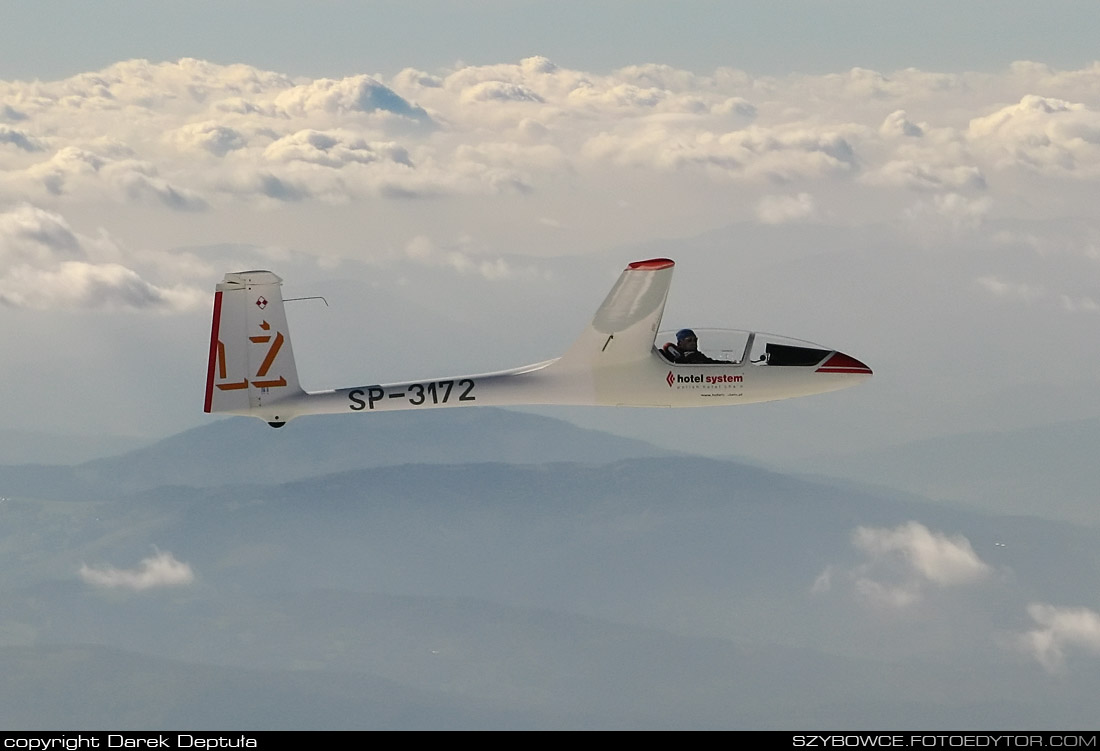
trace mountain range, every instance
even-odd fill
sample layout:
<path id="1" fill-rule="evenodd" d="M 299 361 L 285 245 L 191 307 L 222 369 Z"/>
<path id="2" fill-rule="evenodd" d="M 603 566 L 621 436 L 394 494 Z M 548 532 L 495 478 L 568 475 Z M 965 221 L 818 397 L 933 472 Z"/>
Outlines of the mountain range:
<path id="1" fill-rule="evenodd" d="M 749 464 L 683 455 L 529 414 L 485 409 L 396 414 L 393 420 L 301 419 L 277 431 L 247 418 L 218 421 L 128 453 L 74 465 L 0 467 L 0 613 L 0 726 L 16 729 L 839 729 L 1088 728 L 1100 680 L 1089 663 L 1091 643 L 1044 631 L 1034 606 L 1093 613 L 1100 576 L 1100 547 L 1094 527 L 943 502 L 851 482 L 793 475 Z M 951 578 L 950 560 L 972 556 L 972 578 Z M 915 546 L 876 552 L 866 538 L 886 546 L 915 530 Z M 1044 633 L 1057 650 L 1037 653 L 1031 644 Z"/>

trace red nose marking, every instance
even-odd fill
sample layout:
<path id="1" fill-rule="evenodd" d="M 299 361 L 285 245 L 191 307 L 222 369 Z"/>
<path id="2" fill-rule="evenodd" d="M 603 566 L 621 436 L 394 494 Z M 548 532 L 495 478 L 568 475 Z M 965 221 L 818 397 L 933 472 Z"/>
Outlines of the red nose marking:
<path id="1" fill-rule="evenodd" d="M 845 373 L 870 375 L 874 373 L 869 367 L 860 361 L 848 355 L 836 351 L 832 356 L 827 359 L 816 371 L 822 373 Z"/>

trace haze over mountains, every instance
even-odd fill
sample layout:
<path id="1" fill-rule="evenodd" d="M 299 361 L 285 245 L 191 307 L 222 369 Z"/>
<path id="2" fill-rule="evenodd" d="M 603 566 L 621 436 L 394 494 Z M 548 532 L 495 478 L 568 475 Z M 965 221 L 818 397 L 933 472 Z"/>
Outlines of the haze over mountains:
<path id="1" fill-rule="evenodd" d="M 789 475 L 747 464 L 683 455 L 529 414 L 482 409 L 297 420 L 278 432 L 247 418 L 219 421 L 120 456 L 67 467 L 0 466 L 0 675 L 0 726 L 12 728 L 439 728 L 1089 728 L 1095 723 L 1100 548 L 1097 527 L 933 502 L 917 496 Z"/>
<path id="2" fill-rule="evenodd" d="M 998 513 L 1012 513 L 1073 521 L 1095 526 L 1100 524 L 1100 466 L 1095 451 L 1100 442 L 1100 420 L 1093 418 L 1020 429 L 948 436 L 849 455 L 827 455 L 799 461 L 805 467 L 828 475 L 906 490 L 933 499 L 950 501 Z"/>

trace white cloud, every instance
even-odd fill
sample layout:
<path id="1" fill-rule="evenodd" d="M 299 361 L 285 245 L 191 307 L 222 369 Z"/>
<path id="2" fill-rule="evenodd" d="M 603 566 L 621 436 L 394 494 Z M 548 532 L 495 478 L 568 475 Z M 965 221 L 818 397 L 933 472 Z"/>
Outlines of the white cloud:
<path id="1" fill-rule="evenodd" d="M 894 561 L 919 578 L 939 586 L 952 586 L 972 583 L 985 577 L 992 571 L 974 552 L 968 540 L 962 536 L 948 537 L 941 533 L 934 533 L 918 522 L 912 521 L 892 529 L 860 527 L 855 530 L 852 540 L 855 547 L 866 554 L 872 562 Z"/>
<path id="2" fill-rule="evenodd" d="M 725 115 L 736 115 L 750 120 L 756 117 L 757 113 L 757 108 L 747 100 L 742 97 L 729 97 L 719 103 L 712 105 L 711 110 L 714 114 Z"/>
<path id="3" fill-rule="evenodd" d="M 0 146 L 11 146 L 22 151 L 31 152 L 42 151 L 45 147 L 36 139 L 30 136 L 24 132 L 4 125 L 0 125 Z"/>
<path id="4" fill-rule="evenodd" d="M 644 88 L 629 84 L 620 83 L 615 85 L 601 87 L 591 86 L 582 86 L 571 91 L 566 103 L 587 108 L 608 109 L 622 111 L 649 112 L 669 96 L 664 90 L 652 87 Z"/>
<path id="5" fill-rule="evenodd" d="M 680 70 L 665 64 L 648 63 L 638 65 L 626 66 L 615 71 L 615 76 L 637 86 L 682 93 L 696 91 L 710 87 L 706 79 L 688 71 Z"/>
<path id="6" fill-rule="evenodd" d="M 127 589 L 140 591 L 157 588 L 187 586 L 194 582 L 194 574 L 189 564 L 178 561 L 171 553 L 158 551 L 155 555 L 145 558 L 134 569 L 118 569 L 110 566 L 95 568 L 83 564 L 78 573 L 82 580 L 93 586 L 111 589 Z"/>
<path id="7" fill-rule="evenodd" d="M 568 157 L 555 145 L 542 143 L 526 144 L 502 141 L 494 141 L 459 147 L 456 151 L 456 159 L 481 162 L 498 166 L 529 168 L 550 171 L 568 170 Z M 539 134 L 537 126 L 527 123 L 529 131 L 525 134 L 537 139 Z M 524 128 L 525 124 L 521 122 L 520 127 Z"/>
<path id="8" fill-rule="evenodd" d="M 923 600 L 932 590 L 956 588 L 980 583 L 992 573 L 992 569 L 977 556 L 967 539 L 962 536 L 949 536 L 930 530 L 919 522 L 911 521 L 893 528 L 859 527 L 853 531 L 851 540 L 854 548 L 865 556 L 865 561 L 847 570 L 832 566 L 823 571 L 813 585 L 813 591 L 820 594 L 833 590 L 839 577 L 850 584 L 856 597 L 870 604 L 894 609 L 908 607 Z"/>
<path id="9" fill-rule="evenodd" d="M 979 225 L 990 211 L 993 203 L 992 199 L 986 196 L 975 198 L 971 198 L 957 193 L 949 192 L 934 196 L 934 204 L 937 212 L 941 215 L 950 219 L 959 225 L 965 224 L 973 226 Z"/>
<path id="10" fill-rule="evenodd" d="M 0 105 L 0 119 L 9 122 L 17 122 L 26 119 L 26 115 L 10 105 L 5 103 L 6 104 Z"/>
<path id="11" fill-rule="evenodd" d="M 350 163 L 368 164 L 380 161 L 389 161 L 413 168 L 408 151 L 394 142 L 368 142 L 363 138 L 346 131 L 320 131 L 309 129 L 291 134 L 275 141 L 265 148 L 264 157 L 269 160 L 282 162 L 301 161 L 334 168 L 338 168 Z"/>
<path id="12" fill-rule="evenodd" d="M 207 202 L 197 191 L 172 184 L 158 175 L 158 169 L 154 163 L 121 156 L 97 153 L 70 145 L 59 150 L 47 160 L 33 165 L 22 171 L 12 171 L 6 176 L 14 192 L 56 197 L 67 196 L 80 200 L 91 200 L 102 197 L 106 193 L 119 202 L 151 202 L 174 210 L 201 211 L 208 208 Z M 1 189 L 5 178 L 0 178 Z"/>
<path id="13" fill-rule="evenodd" d="M 930 200 L 921 200 L 903 211 L 902 216 L 909 221 L 914 229 L 923 233 L 936 228 L 942 228 L 955 233 L 963 233 L 974 230 L 981 226 L 994 207 L 994 200 L 988 195 L 973 197 L 953 192 L 933 194 Z"/>
<path id="14" fill-rule="evenodd" d="M 1027 94 L 1016 104 L 1001 109 L 987 116 L 975 118 L 970 122 L 968 133 L 975 149 L 989 153 L 999 167 L 1020 167 L 1026 170 L 1049 174 L 1089 177 L 1100 175 L 1100 112 L 1080 103 Z"/>
<path id="15" fill-rule="evenodd" d="M 722 178 L 739 177 L 784 182 L 830 176 L 835 177 L 849 175 L 857 169 L 855 151 L 845 136 L 830 129 L 814 129 L 801 126 L 770 128 L 755 126 L 742 130 L 719 133 L 671 124 L 667 121 L 652 121 L 640 129 L 601 133 L 590 138 L 583 148 L 586 156 L 620 165 L 670 171 L 701 169 Z"/>
<path id="16" fill-rule="evenodd" d="M 343 115 L 355 113 L 391 115 L 415 121 L 429 122 L 430 118 L 422 108 L 411 103 L 383 84 L 368 75 L 357 75 L 338 80 L 322 79 L 299 85 L 278 94 L 274 99 L 275 108 L 289 115 L 306 117 L 318 114 Z"/>
<path id="17" fill-rule="evenodd" d="M 0 280 L 0 303 L 14 307 L 38 309 L 147 309 L 180 310 L 195 307 L 206 297 L 187 287 L 158 287 L 144 280 L 133 270 L 117 264 L 92 264 L 84 262 L 65 261 L 50 269 L 38 269 L 22 266 L 8 270 Z"/>
<path id="18" fill-rule="evenodd" d="M 886 137 L 907 137 L 918 138 L 924 135 L 924 129 L 918 125 L 910 121 L 907 114 L 904 110 L 896 110 L 885 118 L 879 130 L 880 134 Z"/>
<path id="19" fill-rule="evenodd" d="M 243 170 L 221 177 L 214 187 L 219 192 L 226 195 L 238 197 L 245 200 L 255 200 L 259 203 L 269 200 L 278 203 L 292 203 L 306 200 L 312 197 L 313 193 L 305 183 L 290 175 L 280 176 L 268 169 Z"/>
<path id="20" fill-rule="evenodd" d="M 1048 604 L 1031 603 L 1026 610 L 1037 627 L 1016 637 L 1015 643 L 1017 647 L 1040 662 L 1048 670 L 1054 672 L 1064 668 L 1069 653 L 1080 652 L 1100 657 L 1100 614 L 1087 608 L 1060 608 Z"/>
<path id="21" fill-rule="evenodd" d="M 411 68 L 407 68 L 398 73 L 393 79 L 395 86 L 399 89 L 406 89 L 441 88 L 444 83 L 443 77 Z"/>
<path id="22" fill-rule="evenodd" d="M 833 584 L 834 566 L 827 566 L 818 576 L 811 587 L 811 592 L 815 594 L 823 594 L 831 591 Z"/>
<path id="23" fill-rule="evenodd" d="M 206 151 L 218 157 L 224 157 L 227 153 L 244 148 L 247 144 L 247 137 L 236 129 L 220 124 L 215 121 L 206 121 L 199 123 L 189 123 L 168 134 L 168 138 L 182 148 Z"/>
<path id="24" fill-rule="evenodd" d="M 206 200 L 194 190 L 174 186 L 154 173 L 150 174 L 142 169 L 143 164 L 133 164 L 125 165 L 112 176 L 113 181 L 129 199 L 139 201 L 149 201 L 160 204 L 173 210 L 188 211 L 205 211 L 208 207 Z"/>
<path id="25" fill-rule="evenodd" d="M 986 187 L 986 181 L 979 168 L 968 165 L 948 165 L 904 159 L 887 162 L 866 179 L 869 183 L 874 184 L 929 191 L 972 189 L 982 189 Z"/>
<path id="26" fill-rule="evenodd" d="M 785 196 L 769 195 L 762 197 L 757 206 L 757 217 L 765 224 L 780 224 L 802 220 L 812 217 L 815 212 L 815 203 L 813 197 L 806 193 L 801 193 L 795 196 Z"/>
<path id="27" fill-rule="evenodd" d="M 39 209 L 28 204 L 23 204 L 0 213 L 0 263 L 6 268 L 22 265 L 41 266 L 51 264 L 58 260 L 66 260 L 83 256 L 82 243 L 65 220 L 59 215 Z"/>
<path id="28" fill-rule="evenodd" d="M 76 234 L 62 216 L 24 204 L 0 213 L 0 304 L 14 307 L 36 309 L 117 309 L 174 311 L 197 307 L 205 303 L 206 295 L 196 289 L 182 284 L 169 287 L 155 285 L 145 280 L 134 270 L 118 262 L 122 250 L 107 237 L 91 238 Z"/>
<path id="29" fill-rule="evenodd" d="M 904 83 L 893 79 L 877 71 L 856 67 L 843 74 L 836 74 L 828 77 L 834 79 L 843 89 L 850 96 L 862 99 L 883 99 L 897 97 L 904 91 Z"/>
<path id="30" fill-rule="evenodd" d="M 977 279 L 978 285 L 996 297 L 1021 301 L 1029 304 L 1045 298 L 1048 292 L 1043 286 L 1020 282 L 1009 282 L 994 276 L 986 276 Z"/>
<path id="31" fill-rule="evenodd" d="M 469 241 L 462 242 L 451 248 L 441 248 L 432 240 L 425 236 L 418 236 L 411 239 L 404 249 L 405 257 L 421 265 L 433 267 L 449 268 L 461 274 L 475 274 L 492 281 L 510 278 L 515 273 L 502 258 L 477 258 L 462 246 Z"/>
<path id="32" fill-rule="evenodd" d="M 1049 309 L 1074 314 L 1094 314 L 1100 312 L 1100 306 L 1095 297 L 1087 293 L 1058 291 L 1052 290 L 1046 285 L 1023 281 L 1010 281 L 996 275 L 986 275 L 976 279 L 975 283 L 988 294 L 1004 302 L 1035 306 L 1042 304 Z M 1068 285 L 1075 283 L 1080 286 L 1080 280 L 1067 279 L 1061 283 Z"/>
<path id="33" fill-rule="evenodd" d="M 89 184 L 98 180 L 98 173 L 105 163 L 104 159 L 89 151 L 73 146 L 67 146 L 57 151 L 49 160 L 36 164 L 29 168 L 24 173 L 28 181 L 38 183 L 48 194 L 59 195 L 72 192 L 75 185 L 80 183 Z"/>
<path id="34" fill-rule="evenodd" d="M 544 101 L 541 96 L 521 84 L 499 81 L 484 81 L 467 88 L 462 95 L 462 101 L 469 103 L 494 101 L 513 102 L 529 102 L 540 103 Z"/>
<path id="35" fill-rule="evenodd" d="M 1073 297 L 1065 294 L 1058 296 L 1062 306 L 1067 312 L 1078 312 L 1095 313 L 1100 312 L 1100 304 L 1094 298 L 1087 296 Z"/>

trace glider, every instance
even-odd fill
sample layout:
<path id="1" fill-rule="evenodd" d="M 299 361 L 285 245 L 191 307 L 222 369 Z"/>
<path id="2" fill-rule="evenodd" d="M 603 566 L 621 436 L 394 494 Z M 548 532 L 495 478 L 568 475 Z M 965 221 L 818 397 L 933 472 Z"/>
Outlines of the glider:
<path id="1" fill-rule="evenodd" d="M 299 384 L 281 291 L 282 278 L 266 270 L 227 273 L 215 291 L 204 412 L 256 416 L 276 428 L 301 415 L 473 406 L 572 405 L 653 407 L 702 407 L 753 403 L 825 393 L 855 385 L 872 376 L 872 370 L 862 362 L 832 348 L 757 332 L 697 329 L 704 350 L 720 362 L 681 365 L 673 360 L 664 344 L 672 336 L 659 330 L 675 264 L 672 260 L 659 258 L 629 264 L 577 341 L 559 358 L 500 372 L 306 392 Z"/>

